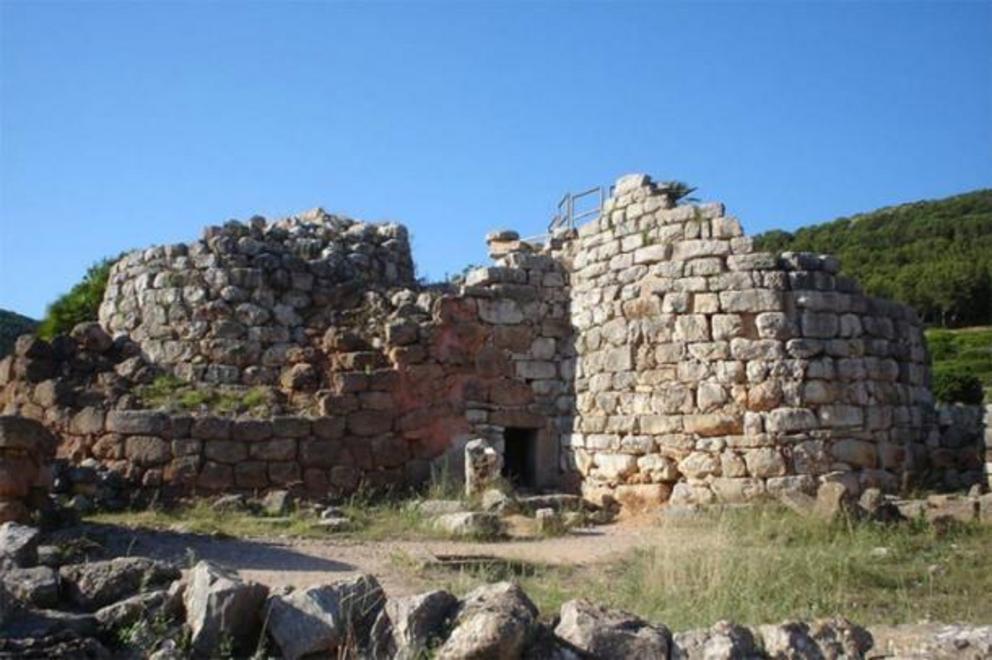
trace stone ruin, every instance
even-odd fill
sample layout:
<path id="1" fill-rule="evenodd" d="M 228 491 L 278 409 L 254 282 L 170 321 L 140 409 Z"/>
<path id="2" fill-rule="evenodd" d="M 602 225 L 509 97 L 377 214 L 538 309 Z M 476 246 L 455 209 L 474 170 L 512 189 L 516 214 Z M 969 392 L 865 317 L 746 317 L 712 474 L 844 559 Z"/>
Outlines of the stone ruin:
<path id="1" fill-rule="evenodd" d="M 111 469 L 140 490 L 170 493 L 253 491 L 296 485 L 313 495 L 344 494 L 360 488 L 420 485 L 439 469 L 462 475 L 463 447 L 472 438 L 484 438 L 500 453 L 503 475 L 522 488 L 578 490 L 590 500 L 641 504 L 743 502 L 791 491 L 813 493 L 824 482 L 838 482 L 854 493 L 870 486 L 893 492 L 939 469 L 961 482 L 978 481 L 983 466 L 977 447 L 942 447 L 930 391 L 927 352 L 919 319 L 907 306 L 866 296 L 829 255 L 760 253 L 721 204 L 681 205 L 646 175 L 629 175 L 619 179 L 598 218 L 576 229 L 560 229 L 538 244 L 505 230 L 486 237 L 494 265 L 473 270 L 458 284 L 421 285 L 415 278 L 407 233 L 399 224 L 367 224 L 317 211 L 270 223 L 259 217 L 205 229 L 202 240 L 129 253 L 113 267 L 98 324 L 84 325 L 50 343 L 23 336 L 14 355 L 0 362 L 0 403 L 6 412 L 38 419 L 61 437 L 60 457 Z M 261 416 L 146 408 L 137 392 L 161 372 L 225 392 L 264 388 L 277 402 Z"/>

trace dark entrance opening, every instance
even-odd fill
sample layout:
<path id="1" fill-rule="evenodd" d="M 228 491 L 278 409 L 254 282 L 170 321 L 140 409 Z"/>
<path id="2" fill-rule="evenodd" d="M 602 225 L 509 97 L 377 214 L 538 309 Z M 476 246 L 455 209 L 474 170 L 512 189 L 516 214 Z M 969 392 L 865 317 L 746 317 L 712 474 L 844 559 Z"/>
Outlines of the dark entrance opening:
<path id="1" fill-rule="evenodd" d="M 536 459 L 537 429 L 507 427 L 504 432 L 504 448 L 502 476 L 516 487 L 535 487 L 537 483 Z"/>

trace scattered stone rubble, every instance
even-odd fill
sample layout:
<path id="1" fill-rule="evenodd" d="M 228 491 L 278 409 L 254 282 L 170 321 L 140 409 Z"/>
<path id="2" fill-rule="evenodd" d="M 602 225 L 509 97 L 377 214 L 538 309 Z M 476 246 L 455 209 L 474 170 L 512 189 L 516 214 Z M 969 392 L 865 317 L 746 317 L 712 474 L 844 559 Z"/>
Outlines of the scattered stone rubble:
<path id="1" fill-rule="evenodd" d="M 721 620 L 710 628 L 672 633 L 667 627 L 622 611 L 575 599 L 563 604 L 560 611 L 543 617 L 520 587 L 507 581 L 480 586 L 460 599 L 442 589 L 398 598 L 388 597 L 374 577 L 368 575 L 271 593 L 266 586 L 243 580 L 238 574 L 211 562 L 199 561 L 182 577 L 175 566 L 141 557 L 120 557 L 52 567 L 36 564 L 37 555 L 25 551 L 25 538 L 36 552 L 39 532 L 8 523 L 0 528 L 0 556 L 17 556 L 22 565 L 7 569 L 0 585 L 0 657 L 107 658 L 111 657 L 208 658 L 227 653 L 243 658 L 261 652 L 265 658 L 352 657 L 411 660 L 429 655 L 450 660 L 475 658 L 638 659 L 838 658 L 927 657 L 958 658 L 987 657 L 992 641 L 988 627 L 945 626 L 897 644 L 887 635 L 884 648 L 875 648 L 870 632 L 842 618 L 746 627 Z"/>

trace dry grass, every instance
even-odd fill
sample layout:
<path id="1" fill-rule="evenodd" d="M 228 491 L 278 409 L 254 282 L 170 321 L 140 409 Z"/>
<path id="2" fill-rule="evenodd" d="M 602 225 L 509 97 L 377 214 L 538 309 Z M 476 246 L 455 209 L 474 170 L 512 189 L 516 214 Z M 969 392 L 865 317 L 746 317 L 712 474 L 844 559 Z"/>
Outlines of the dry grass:
<path id="1" fill-rule="evenodd" d="M 752 624 L 786 619 L 842 615 L 863 623 L 897 623 L 923 620 L 973 622 L 992 621 L 992 555 L 992 528 L 961 525 L 942 533 L 922 521 L 893 526 L 873 524 L 827 524 L 774 507 L 712 514 L 702 519 L 665 521 L 658 530 L 657 541 L 612 564 L 570 568 L 493 564 L 452 574 L 433 569 L 420 575 L 426 585 L 441 585 L 460 594 L 482 582 L 516 578 L 545 614 L 552 615 L 566 599 L 581 597 L 629 610 L 678 630 L 710 625 L 721 618 Z"/>

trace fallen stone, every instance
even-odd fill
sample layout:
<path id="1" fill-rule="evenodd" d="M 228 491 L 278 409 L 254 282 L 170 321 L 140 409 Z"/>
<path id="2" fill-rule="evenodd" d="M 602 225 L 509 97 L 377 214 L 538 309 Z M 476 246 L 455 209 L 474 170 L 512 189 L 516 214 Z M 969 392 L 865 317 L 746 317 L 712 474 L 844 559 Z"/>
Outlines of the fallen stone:
<path id="1" fill-rule="evenodd" d="M 582 510 L 583 506 L 583 502 L 581 497 L 576 495 L 556 493 L 556 494 L 537 495 L 525 496 L 518 498 L 518 502 L 523 506 L 531 510 L 550 508 L 557 512 Z"/>
<path id="2" fill-rule="evenodd" d="M 373 576 L 363 575 L 353 580 L 311 587 L 282 596 L 269 597 L 267 612 L 267 629 L 285 659 L 294 660 L 310 654 L 321 654 L 326 657 L 338 657 L 346 646 L 357 640 L 365 640 L 385 601 L 385 597 L 381 587 Z"/>
<path id="3" fill-rule="evenodd" d="M 250 510 L 249 503 L 246 496 L 239 494 L 223 495 L 218 498 L 211 504 L 211 508 L 216 511 L 225 512 L 246 512 Z"/>
<path id="4" fill-rule="evenodd" d="M 653 625 L 629 613 L 594 605 L 584 600 L 571 600 L 562 605 L 560 620 L 554 631 L 556 635 L 584 653 L 603 660 L 619 660 L 629 658 L 668 658 L 671 635 L 666 627 Z"/>
<path id="5" fill-rule="evenodd" d="M 479 587 L 467 595 L 460 606 L 452 633 L 438 651 L 436 657 L 440 660 L 465 660 L 471 658 L 511 659 L 520 657 L 535 629 L 537 609 L 518 585 L 507 582 L 500 582 Z"/>
<path id="6" fill-rule="evenodd" d="M 844 515 L 856 515 L 858 508 L 853 496 L 847 490 L 843 484 L 836 482 L 827 482 L 820 485 L 813 510 L 814 515 L 824 520 L 833 520 Z"/>
<path id="7" fill-rule="evenodd" d="M 40 538 L 39 529 L 14 522 L 5 522 L 0 527 L 0 570 L 12 568 L 24 568 L 33 566 L 38 562 L 37 550 Z"/>
<path id="8" fill-rule="evenodd" d="M 190 626 L 191 636 L 190 640 L 195 655 L 212 656 L 222 641 L 229 641 L 235 653 L 250 655 L 255 651 L 261 630 L 263 604 L 268 594 L 268 588 L 260 584 L 242 581 L 236 572 L 226 570 L 208 561 L 200 561 L 190 570 L 184 595 L 186 622 Z"/>
<path id="9" fill-rule="evenodd" d="M 57 605 L 59 598 L 59 586 L 58 575 L 54 569 L 46 566 L 37 566 L 35 567 L 10 569 L 0 574 L 4 586 L 9 594 L 23 603 L 28 604 L 41 608 L 51 608 Z"/>
<path id="10" fill-rule="evenodd" d="M 764 657 L 751 629 L 725 621 L 720 621 L 708 629 L 688 631 L 674 634 L 672 641 L 671 660 L 757 660 Z"/>
<path id="11" fill-rule="evenodd" d="M 39 659 L 58 658 L 64 660 L 104 660 L 112 657 L 109 651 L 97 640 L 90 637 L 82 636 L 70 630 L 61 630 L 45 636 L 15 638 L 0 636 L 0 658 L 23 658 Z"/>
<path id="12" fill-rule="evenodd" d="M 442 515 L 434 519 L 433 526 L 437 529 L 449 535 L 457 537 L 480 538 L 484 539 L 498 537 L 502 532 L 502 524 L 498 515 L 486 512 L 462 512 Z"/>
<path id="13" fill-rule="evenodd" d="M 873 645 L 873 638 L 867 630 L 842 618 L 819 620 L 809 624 L 798 621 L 789 621 L 778 624 L 758 626 L 758 633 L 762 639 L 765 652 L 771 658 L 862 658 Z"/>
<path id="14" fill-rule="evenodd" d="M 281 516 L 289 514 L 294 503 L 294 499 L 288 490 L 274 490 L 267 493 L 262 501 L 262 507 L 266 514 L 270 515 Z"/>
<path id="15" fill-rule="evenodd" d="M 170 564 L 143 557 L 121 557 L 115 559 L 62 566 L 59 570 L 65 594 L 73 604 L 87 611 L 92 611 L 131 596 L 148 587 L 163 585 L 180 577 L 180 571 Z"/>
<path id="16" fill-rule="evenodd" d="M 430 517 L 453 513 L 464 512 L 467 508 L 465 504 L 459 500 L 425 500 L 415 504 L 419 512 L 426 516 Z"/>
<path id="17" fill-rule="evenodd" d="M 451 620 L 454 616 L 458 605 L 458 599 L 448 591 L 436 590 L 424 594 L 387 600 L 382 617 L 388 624 L 389 643 L 386 648 L 386 652 L 397 660 L 415 660 L 426 656 L 430 649 L 442 641 Z"/>
<path id="18" fill-rule="evenodd" d="M 149 614 L 164 604 L 168 595 L 166 590 L 160 589 L 135 595 L 97 610 L 93 615 L 103 631 L 111 631 L 132 624 L 144 615 Z"/>

